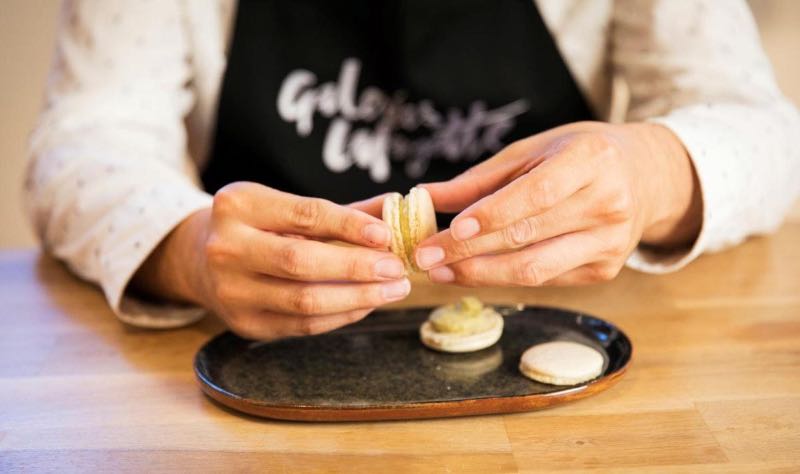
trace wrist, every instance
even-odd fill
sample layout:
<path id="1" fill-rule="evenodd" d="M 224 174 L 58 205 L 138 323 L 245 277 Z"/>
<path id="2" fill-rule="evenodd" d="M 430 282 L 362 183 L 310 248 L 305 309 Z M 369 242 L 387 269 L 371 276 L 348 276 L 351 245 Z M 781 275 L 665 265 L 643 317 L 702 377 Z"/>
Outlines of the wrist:
<path id="1" fill-rule="evenodd" d="M 641 240 L 642 244 L 666 248 L 682 246 L 691 243 L 698 235 L 702 221 L 702 202 L 699 182 L 690 157 L 679 138 L 670 129 L 658 124 L 642 123 L 624 125 L 632 130 L 640 142 L 642 151 L 638 154 L 640 163 L 639 171 L 644 178 L 642 184 L 644 189 L 643 194 L 647 209 Z"/>
<path id="2" fill-rule="evenodd" d="M 202 244 L 210 214 L 210 208 L 193 213 L 183 220 L 163 239 L 138 270 L 132 281 L 132 285 L 135 289 L 152 297 L 164 300 L 203 305 L 203 284 L 202 279 L 203 271 L 199 267 L 202 262 Z"/>

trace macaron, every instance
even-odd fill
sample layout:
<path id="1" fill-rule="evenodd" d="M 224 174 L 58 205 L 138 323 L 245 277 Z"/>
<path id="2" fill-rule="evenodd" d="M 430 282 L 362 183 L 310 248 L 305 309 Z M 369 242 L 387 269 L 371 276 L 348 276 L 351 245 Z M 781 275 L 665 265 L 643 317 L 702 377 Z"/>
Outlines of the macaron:
<path id="1" fill-rule="evenodd" d="M 423 188 L 413 187 L 405 197 L 398 193 L 393 193 L 386 197 L 383 203 L 382 214 L 383 219 L 389 226 L 392 232 L 391 249 L 404 263 L 408 271 L 413 272 L 420 271 L 415 262 L 413 255 L 414 250 L 419 243 L 437 232 L 437 227 L 434 207 L 429 192 Z"/>
<path id="2" fill-rule="evenodd" d="M 604 358 L 602 354 L 593 348 L 579 343 L 566 341 L 553 341 L 532 346 L 524 352 L 521 358 L 519 368 L 523 375 L 536 381 L 553 385 L 576 385 L 593 379 L 599 376 L 602 372 L 604 364 Z"/>
<path id="3" fill-rule="evenodd" d="M 434 310 L 427 321 L 420 326 L 420 337 L 423 344 L 432 349 L 443 352 L 460 353 L 477 351 L 491 346 L 497 342 L 502 335 L 504 323 L 503 317 L 490 306 L 485 306 L 475 297 L 464 298 L 457 304 L 445 305 Z"/>

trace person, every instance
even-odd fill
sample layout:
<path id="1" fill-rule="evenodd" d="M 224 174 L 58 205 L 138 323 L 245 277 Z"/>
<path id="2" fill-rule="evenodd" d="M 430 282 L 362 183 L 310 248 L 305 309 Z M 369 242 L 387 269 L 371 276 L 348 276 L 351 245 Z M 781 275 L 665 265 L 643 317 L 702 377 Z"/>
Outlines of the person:
<path id="1" fill-rule="evenodd" d="M 800 191 L 800 150 L 793 141 L 800 130 L 798 111 L 779 91 L 746 2 L 703 0 L 599 0 L 281 1 L 255 0 L 179 1 L 72 0 L 64 2 L 45 107 L 32 138 L 25 188 L 30 216 L 46 250 L 80 276 L 100 285 L 116 315 L 129 324 L 162 328 L 186 325 L 212 310 L 240 335 L 261 339 L 320 333 L 357 321 L 385 303 L 404 298 L 411 289 L 400 261 L 388 251 L 389 230 L 378 217 L 383 193 L 426 183 L 438 212 L 458 215 L 416 250 L 415 259 L 434 282 L 465 285 L 576 285 L 613 279 L 623 265 L 650 273 L 674 272 L 702 254 L 738 244 L 750 235 L 774 232 Z"/>

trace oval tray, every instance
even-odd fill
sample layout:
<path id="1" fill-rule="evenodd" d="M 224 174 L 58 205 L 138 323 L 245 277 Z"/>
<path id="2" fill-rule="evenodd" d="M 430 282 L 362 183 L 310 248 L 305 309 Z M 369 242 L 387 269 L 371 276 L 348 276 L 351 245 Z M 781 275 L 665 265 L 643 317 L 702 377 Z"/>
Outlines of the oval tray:
<path id="1" fill-rule="evenodd" d="M 204 393 L 222 404 L 239 411 L 268 418 L 308 421 L 343 421 L 429 418 L 527 411 L 543 408 L 586 397 L 609 387 L 623 374 L 632 356 L 632 345 L 627 336 L 615 326 L 601 319 L 567 310 L 542 307 L 497 307 L 506 320 L 503 336 L 497 344 L 481 351 L 464 354 L 439 353 L 422 346 L 417 330 L 432 308 L 378 311 L 358 323 L 327 334 L 311 337 L 287 339 L 269 343 L 248 341 L 228 332 L 218 335 L 200 349 L 195 359 L 195 372 Z M 604 355 L 605 363 L 603 374 L 593 381 L 570 387 L 547 385 L 527 379 L 518 370 L 519 357 L 530 345 L 553 340 L 576 341 L 598 349 Z"/>

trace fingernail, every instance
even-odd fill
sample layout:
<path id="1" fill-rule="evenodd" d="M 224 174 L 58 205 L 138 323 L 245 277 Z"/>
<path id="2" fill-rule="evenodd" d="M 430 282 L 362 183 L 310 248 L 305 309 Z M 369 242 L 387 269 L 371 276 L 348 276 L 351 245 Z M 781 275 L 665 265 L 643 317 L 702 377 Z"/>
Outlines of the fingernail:
<path id="1" fill-rule="evenodd" d="M 408 279 L 404 279 L 397 281 L 387 283 L 382 286 L 382 295 L 385 300 L 390 301 L 400 299 L 408 295 L 410 291 L 410 283 Z"/>
<path id="2" fill-rule="evenodd" d="M 416 260 L 419 267 L 423 269 L 427 269 L 444 260 L 445 256 L 444 250 L 440 247 L 434 247 L 424 247 L 417 250 L 416 255 Z"/>
<path id="3" fill-rule="evenodd" d="M 441 266 L 433 269 L 428 272 L 430 280 L 436 283 L 447 283 L 451 282 L 455 280 L 455 276 L 453 271 L 449 267 L 445 266 Z"/>
<path id="4" fill-rule="evenodd" d="M 398 279 L 405 275 L 405 268 L 402 262 L 395 258 L 384 258 L 375 263 L 374 270 L 375 274 L 379 277 L 390 279 Z"/>
<path id="5" fill-rule="evenodd" d="M 388 244 L 391 237 L 389 231 L 383 226 L 379 224 L 367 224 L 363 229 L 362 234 L 365 239 L 376 244 L 380 245 L 384 245 Z"/>
<path id="6" fill-rule="evenodd" d="M 465 240 L 474 236 L 480 232 L 480 225 L 477 219 L 471 217 L 459 221 L 454 224 L 452 228 L 452 232 L 454 237 L 459 240 Z"/>

